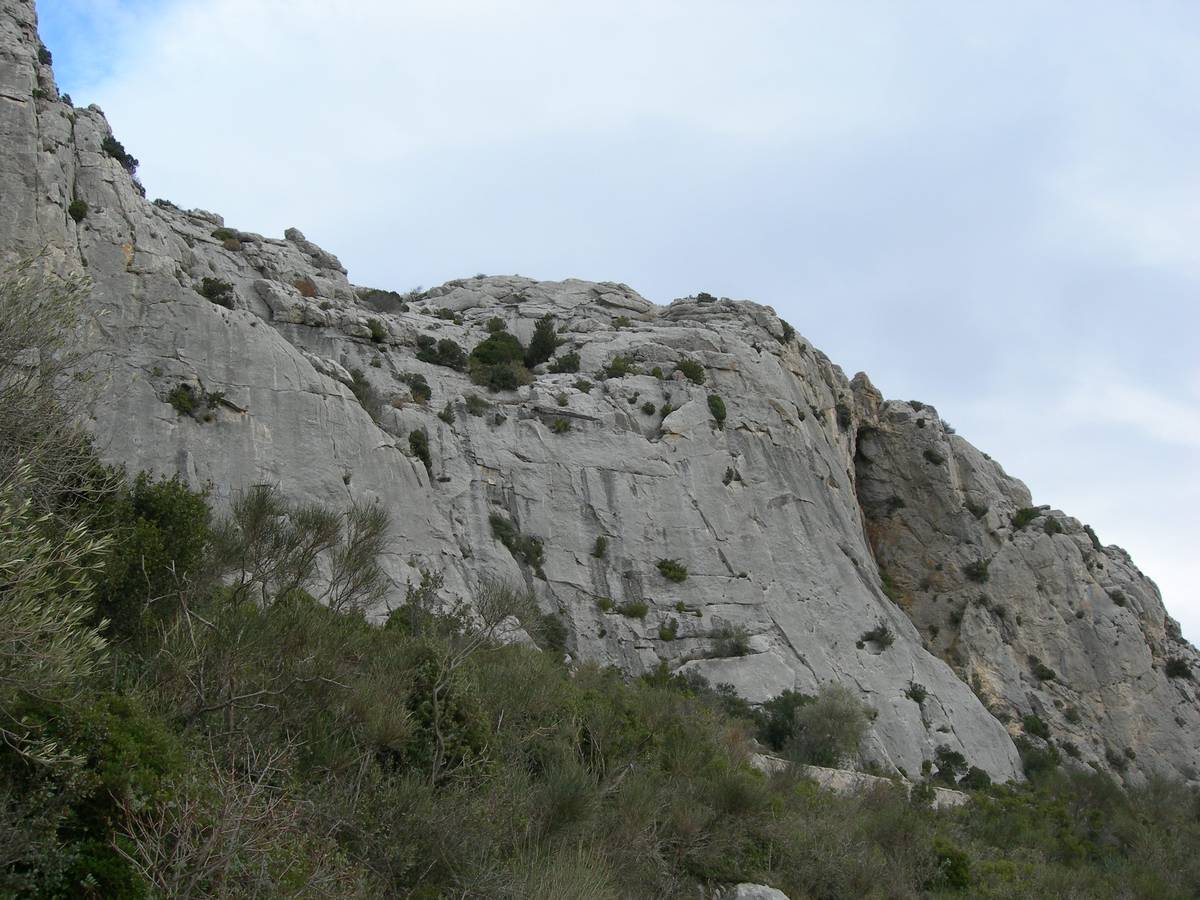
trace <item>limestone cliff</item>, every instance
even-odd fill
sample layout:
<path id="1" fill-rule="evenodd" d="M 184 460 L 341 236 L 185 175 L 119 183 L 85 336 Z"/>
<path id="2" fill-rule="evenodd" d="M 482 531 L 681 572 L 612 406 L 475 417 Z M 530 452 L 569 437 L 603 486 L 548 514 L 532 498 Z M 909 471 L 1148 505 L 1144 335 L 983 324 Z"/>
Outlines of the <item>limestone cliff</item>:
<path id="1" fill-rule="evenodd" d="M 623 284 L 479 276 L 407 296 L 353 287 L 337 259 L 291 229 L 281 240 L 238 231 L 213 214 L 146 200 L 113 146 L 101 110 L 73 108 L 59 98 L 38 41 L 32 0 L 0 0 L 0 248 L 8 259 L 46 249 L 55 267 L 87 270 L 95 284 L 84 335 L 104 379 L 94 406 L 94 429 L 108 459 L 210 485 L 219 503 L 246 485 L 268 480 L 294 496 L 337 504 L 378 500 L 394 517 L 390 571 L 399 591 L 424 568 L 445 572 L 447 592 L 467 596 L 485 573 L 525 582 L 568 627 L 570 653 L 640 672 L 660 664 L 701 673 L 759 701 L 788 688 L 811 692 L 831 680 L 852 685 L 877 712 L 865 757 L 912 774 L 944 744 L 999 778 L 1017 777 L 1019 716 L 1035 712 L 1097 766 L 1126 765 L 1130 778 L 1153 770 L 1195 777 L 1200 763 L 1200 706 L 1193 681 L 1164 675 L 1168 657 L 1197 666 L 1196 652 L 1181 641 L 1154 588 L 1119 551 L 1095 547 L 1076 522 L 1054 514 L 1062 533 L 1045 534 L 1046 515 L 1022 531 L 1005 525 L 1014 510 L 1029 503 L 1026 490 L 960 438 L 948 438 L 933 412 L 882 401 L 862 375 L 853 382 L 765 306 L 700 296 L 657 307 Z M 494 318 L 528 344 L 537 320 L 550 314 L 563 341 L 556 355 L 579 354 L 579 373 L 553 373 L 542 363 L 529 384 L 489 394 L 456 368 L 435 364 L 440 339 L 469 350 L 486 337 Z M 493 515 L 541 541 L 542 553 L 513 555 L 494 535 Z M 962 566 L 990 560 L 986 585 L 964 579 Z M 660 559 L 686 566 L 687 580 L 671 581 L 658 569 Z M 638 374 L 597 373 L 625 356 Z M 703 368 L 703 385 L 675 367 L 690 360 Z M 1027 658 L 1033 654 L 1056 675 L 1038 680 Z M 409 436 L 428 433 L 428 468 Z M 709 396 L 720 396 L 727 417 L 718 423 Z"/>

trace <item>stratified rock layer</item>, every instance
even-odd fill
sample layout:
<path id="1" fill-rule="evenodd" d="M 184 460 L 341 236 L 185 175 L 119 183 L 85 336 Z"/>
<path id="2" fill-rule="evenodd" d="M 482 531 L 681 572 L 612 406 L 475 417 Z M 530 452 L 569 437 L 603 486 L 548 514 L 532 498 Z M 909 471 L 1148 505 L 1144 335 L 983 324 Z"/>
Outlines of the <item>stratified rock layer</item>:
<path id="1" fill-rule="evenodd" d="M 862 375 L 853 382 L 764 306 L 702 297 L 656 307 L 622 284 L 498 277 L 466 279 L 406 297 L 354 288 L 338 260 L 292 229 L 280 241 L 227 228 L 219 216 L 146 201 L 127 170 L 101 147 L 110 130 L 99 108 L 75 109 L 58 99 L 49 67 L 40 63 L 32 2 L 0 0 L 0 247 L 8 259 L 45 250 L 58 269 L 86 268 L 95 284 L 84 335 L 104 380 L 95 400 L 95 432 L 108 459 L 210 485 L 219 504 L 246 485 L 271 481 L 291 496 L 336 504 L 378 500 L 394 517 L 389 569 L 399 591 L 424 568 L 445 572 L 447 592 L 467 597 L 485 574 L 523 582 L 568 626 L 571 654 L 641 673 L 662 664 L 731 684 L 754 701 L 835 681 L 855 687 L 877 712 L 864 756 L 915 775 L 943 744 L 1000 779 L 1018 776 L 1015 715 L 1035 710 L 1102 768 L 1113 764 L 1099 748 L 1113 747 L 1131 775 L 1157 770 L 1194 777 L 1199 760 L 1196 687 L 1160 671 L 1168 654 L 1197 660 L 1164 613 L 1156 591 L 1116 550 L 1096 550 L 1070 519 L 1060 536 L 1005 535 L 1002 519 L 1027 493 L 961 439 L 947 440 L 935 415 L 920 429 L 905 405 L 884 404 Z M 462 372 L 416 359 L 422 335 L 472 348 L 496 318 L 525 342 L 549 314 L 581 372 L 550 374 L 544 365 L 518 390 L 487 394 Z M 937 616 L 972 593 L 957 573 L 984 552 L 992 561 L 988 603 L 1011 606 L 1007 641 L 991 610 L 976 600 L 925 649 L 922 637 Z M 541 567 L 520 563 L 492 534 L 495 514 L 543 542 Z M 892 602 L 884 593 L 868 532 L 894 583 L 931 585 Z M 167 399 L 182 385 L 213 401 L 182 415 Z M 1025 656 L 1034 653 L 1057 673 L 1055 682 L 1032 683 Z M 629 356 L 641 373 L 607 379 L 598 373 L 617 356 Z M 982 522 L 961 514 L 965 491 L 991 510 Z M 410 434 L 427 432 L 431 466 L 414 457 Z M 675 368 L 684 359 L 702 364 L 706 381 L 696 385 Z M 686 566 L 687 580 L 671 582 L 658 569 L 660 559 Z M 722 397 L 728 415 L 720 428 L 709 406 L 710 393 Z M 413 399 L 414 375 L 426 378 L 432 398 Z M 948 461 L 933 467 L 921 454 L 933 442 Z M 67 212 L 72 200 L 86 201 L 88 214 L 77 223 Z M 1127 606 L 1114 610 L 1110 587 L 1126 590 Z M 908 696 L 914 682 L 927 690 L 922 704 Z"/>

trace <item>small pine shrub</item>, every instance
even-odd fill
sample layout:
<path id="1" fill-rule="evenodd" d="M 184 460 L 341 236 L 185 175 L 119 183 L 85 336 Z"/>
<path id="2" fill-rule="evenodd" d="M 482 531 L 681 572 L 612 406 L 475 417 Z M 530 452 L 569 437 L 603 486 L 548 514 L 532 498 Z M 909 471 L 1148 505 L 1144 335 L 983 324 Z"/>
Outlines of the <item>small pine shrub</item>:
<path id="1" fill-rule="evenodd" d="M 886 570 L 881 570 L 880 574 L 883 591 L 888 598 L 893 602 L 899 604 L 903 596 L 903 591 L 895 581 L 892 575 Z"/>
<path id="2" fill-rule="evenodd" d="M 639 370 L 631 356 L 619 354 L 613 357 L 600 372 L 598 377 L 602 379 L 616 379 L 631 375 L 639 374 Z"/>
<path id="3" fill-rule="evenodd" d="M 665 642 L 674 641 L 678 634 L 679 622 L 673 618 L 669 618 L 666 622 L 662 623 L 659 627 L 658 633 L 659 639 Z"/>
<path id="4" fill-rule="evenodd" d="M 640 620 L 645 618 L 649 610 L 648 604 L 640 600 L 630 600 L 621 604 L 616 607 L 616 611 L 623 616 Z"/>
<path id="5" fill-rule="evenodd" d="M 661 417 L 665 419 L 674 409 L 674 408 L 670 402 L 666 402 L 660 407 L 659 412 Z"/>
<path id="6" fill-rule="evenodd" d="M 795 336 L 795 329 L 786 320 L 780 319 L 780 322 L 782 330 L 782 343 L 786 344 L 790 344 L 793 340 Z"/>
<path id="7" fill-rule="evenodd" d="M 552 361 L 549 367 L 549 371 L 556 374 L 569 373 L 575 373 L 579 372 L 580 366 L 580 358 L 578 353 L 574 352 L 569 352 L 558 357 Z"/>
<path id="8" fill-rule="evenodd" d="M 466 367 L 467 359 L 466 353 L 454 340 L 447 338 L 437 340 L 431 335 L 422 335 L 417 338 L 417 347 L 416 358 L 420 361 L 461 371 Z"/>
<path id="9" fill-rule="evenodd" d="M 499 317 L 491 317 L 486 323 L 485 327 L 489 334 L 493 334 L 505 331 L 507 330 L 505 321 Z"/>
<path id="10" fill-rule="evenodd" d="M 1185 659 L 1181 657 L 1169 657 L 1166 663 L 1164 670 L 1167 677 L 1191 680 L 1193 676 L 1189 662 Z"/>
<path id="11" fill-rule="evenodd" d="M 101 147 L 104 153 L 115 160 L 128 172 L 133 176 L 138 167 L 139 161 L 127 152 L 122 144 L 113 135 L 109 134 L 103 139 Z"/>
<path id="12" fill-rule="evenodd" d="M 369 331 L 371 341 L 375 343 L 383 343 L 387 338 L 388 334 L 387 330 L 381 322 L 375 318 L 369 318 L 366 323 Z"/>
<path id="13" fill-rule="evenodd" d="M 556 395 L 556 402 L 558 406 L 565 407 L 569 405 L 569 397 L 565 392 L 561 392 Z"/>
<path id="14" fill-rule="evenodd" d="M 707 401 L 710 412 L 719 429 L 724 429 L 724 426 L 727 414 L 726 406 L 722 398 L 718 395 L 714 394 L 709 394 Z"/>
<path id="15" fill-rule="evenodd" d="M 574 383 L 575 388 L 583 393 L 588 393 L 592 390 L 593 384 L 592 382 L 585 379 L 577 379 Z"/>
<path id="16" fill-rule="evenodd" d="M 537 320 L 530 344 L 524 356 L 524 363 L 527 368 L 531 369 L 551 359 L 555 351 L 563 341 L 557 334 L 553 317 L 548 314 Z M 578 371 L 577 364 L 575 369 L 570 371 Z"/>
<path id="17" fill-rule="evenodd" d="M 1024 528 L 1041 515 L 1041 511 L 1035 507 L 1025 507 L 1018 510 L 1014 515 L 1012 519 L 1012 523 L 1013 527 L 1019 530 Z"/>
<path id="18" fill-rule="evenodd" d="M 601 559 L 605 558 L 607 553 L 608 543 L 608 538 L 602 535 L 596 538 L 591 554 L 594 558 Z"/>
<path id="19" fill-rule="evenodd" d="M 659 560 L 656 565 L 660 573 L 667 579 L 673 582 L 679 583 L 685 581 L 688 576 L 688 572 L 687 568 L 676 560 L 664 558 Z"/>
<path id="20" fill-rule="evenodd" d="M 851 426 L 853 422 L 852 410 L 849 404 L 843 400 L 839 400 L 835 406 L 836 421 L 839 427 L 842 431 L 848 430 Z"/>
<path id="21" fill-rule="evenodd" d="M 1046 520 L 1044 527 L 1044 531 L 1047 535 L 1052 536 L 1063 533 L 1063 526 L 1057 517 L 1049 516 Z"/>
<path id="22" fill-rule="evenodd" d="M 350 371 L 351 377 L 350 390 L 363 408 L 374 421 L 378 422 L 382 416 L 384 404 L 382 399 L 367 378 L 361 369 L 355 368 Z"/>
<path id="23" fill-rule="evenodd" d="M 1056 680 L 1057 676 L 1056 671 L 1035 658 L 1031 659 L 1031 669 L 1034 676 L 1040 681 L 1051 681 Z"/>
<path id="24" fill-rule="evenodd" d="M 554 434 L 565 434 L 573 429 L 569 420 L 561 418 L 556 418 L 552 424 L 551 429 Z"/>
<path id="25" fill-rule="evenodd" d="M 233 308 L 234 293 L 232 284 L 223 280 L 207 276 L 201 279 L 200 285 L 196 288 L 197 292 L 212 302 L 227 308 Z"/>
<path id="26" fill-rule="evenodd" d="M 674 371 L 681 372 L 692 382 L 697 385 L 703 385 L 706 379 L 706 374 L 704 368 L 698 361 L 685 357 L 678 362 Z"/>
<path id="27" fill-rule="evenodd" d="M 611 598 L 605 597 L 600 597 L 597 601 L 597 606 L 601 611 L 606 613 L 610 611 L 614 608 L 614 604 Z"/>
<path id="28" fill-rule="evenodd" d="M 662 369 L 658 366 L 654 366 L 650 371 L 650 375 L 660 380 L 662 380 L 664 376 Z"/>
<path id="29" fill-rule="evenodd" d="M 504 545 L 518 562 L 523 563 L 540 572 L 544 559 L 542 539 L 521 533 L 513 522 L 502 515 L 494 513 L 488 517 L 494 537 Z"/>
<path id="30" fill-rule="evenodd" d="M 455 415 L 451 403 L 448 401 L 442 410 L 438 414 L 438 418 L 448 425 L 452 425 L 455 421 Z"/>
<path id="31" fill-rule="evenodd" d="M 432 463 L 427 432 L 423 429 L 415 429 L 409 432 L 408 438 L 410 450 L 414 456 L 422 462 L 427 471 L 431 473 L 432 467 Z"/>
<path id="32" fill-rule="evenodd" d="M 82 200 L 76 199 L 71 202 L 68 208 L 68 213 L 73 220 L 77 223 L 82 222 L 87 215 L 89 210 L 88 204 Z"/>
<path id="33" fill-rule="evenodd" d="M 225 227 L 219 227 L 211 232 L 211 236 L 219 241 L 236 240 L 239 238 L 239 234 L 236 230 Z"/>
<path id="34" fill-rule="evenodd" d="M 465 396 L 465 405 L 469 414 L 475 417 L 481 417 L 486 411 L 490 407 L 490 403 L 482 397 L 472 393 Z"/>
<path id="35" fill-rule="evenodd" d="M 409 386 L 411 395 L 414 402 L 425 404 L 431 399 L 432 390 L 424 375 L 417 373 L 401 373 L 396 377 L 402 382 Z"/>
<path id="36" fill-rule="evenodd" d="M 889 648 L 895 642 L 895 635 L 886 623 L 880 622 L 873 628 L 863 633 L 860 637 L 860 642 L 864 644 L 871 643 L 875 643 L 883 649 Z"/>
<path id="37" fill-rule="evenodd" d="M 906 696 L 914 702 L 921 706 L 927 697 L 927 689 L 922 684 L 915 682 L 910 682 L 908 689 L 906 691 Z"/>
<path id="38" fill-rule="evenodd" d="M 1027 714 L 1022 719 L 1022 724 L 1025 732 L 1030 735 L 1046 740 L 1050 738 L 1050 731 L 1048 725 L 1040 717 L 1035 714 Z"/>
<path id="39" fill-rule="evenodd" d="M 167 395 L 166 400 L 176 411 L 180 415 L 191 416 L 196 410 L 199 404 L 197 392 L 190 384 L 180 383 L 173 388 Z"/>
<path id="40" fill-rule="evenodd" d="M 656 407 L 654 403 L 650 401 L 644 402 L 641 407 L 641 411 L 648 416 L 653 415 L 656 411 Z"/>
<path id="41" fill-rule="evenodd" d="M 38 59 L 40 64 L 48 66 L 53 64 L 53 56 L 50 50 L 43 45 L 40 45 L 38 49 Z"/>
<path id="42" fill-rule="evenodd" d="M 613 318 L 612 323 L 613 327 L 618 330 L 625 328 L 631 327 L 632 323 L 629 317 L 624 315 L 621 315 Z"/>
<path id="43" fill-rule="evenodd" d="M 746 656 L 750 651 L 750 636 L 746 629 L 740 626 L 722 625 L 713 632 L 713 643 L 706 655 L 711 658 L 734 658 Z"/>
<path id="44" fill-rule="evenodd" d="M 984 583 L 988 581 L 990 576 L 989 574 L 990 560 L 980 559 L 965 565 L 962 568 L 963 574 L 972 581 L 979 583 Z"/>

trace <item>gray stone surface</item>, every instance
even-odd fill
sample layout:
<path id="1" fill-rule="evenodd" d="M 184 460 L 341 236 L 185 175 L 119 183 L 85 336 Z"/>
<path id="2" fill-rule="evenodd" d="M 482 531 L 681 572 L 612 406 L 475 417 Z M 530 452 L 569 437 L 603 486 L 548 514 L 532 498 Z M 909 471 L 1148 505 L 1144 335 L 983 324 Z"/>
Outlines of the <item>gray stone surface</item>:
<path id="1" fill-rule="evenodd" d="M 721 900 L 788 900 L 787 895 L 777 889 L 762 885 L 743 883 L 730 888 L 720 895 Z"/>
<path id="2" fill-rule="evenodd" d="M 388 568 L 398 591 L 424 567 L 445 572 L 447 593 L 467 597 L 484 574 L 525 582 L 569 626 L 571 654 L 642 673 L 663 663 L 732 684 L 757 701 L 788 687 L 808 693 L 833 680 L 854 687 L 876 711 L 863 760 L 913 773 L 944 744 L 1000 779 L 1018 777 L 1019 761 L 1009 732 L 969 687 L 977 671 L 984 701 L 1029 704 L 1018 659 L 1000 643 L 960 643 L 966 665 L 939 643 L 924 648 L 921 617 L 886 598 L 867 533 L 892 570 L 907 572 L 892 556 L 909 553 L 914 573 L 936 558 L 952 569 L 964 553 L 933 532 L 890 546 L 858 502 L 903 481 L 924 528 L 939 528 L 964 480 L 1000 514 L 1014 488 L 961 438 L 942 441 L 953 463 L 934 472 L 911 454 L 940 431 L 901 428 L 864 377 L 853 382 L 801 336 L 784 345 L 782 324 L 770 308 L 751 303 L 690 298 L 656 307 L 624 284 L 500 277 L 457 280 L 414 297 L 377 294 L 352 286 L 337 259 L 291 228 L 283 241 L 241 232 L 212 213 L 147 202 L 128 173 L 100 149 L 109 128 L 99 109 L 73 109 L 57 100 L 50 68 L 38 64 L 34 13 L 30 0 L 0 0 L 0 248 L 7 259 L 48 248 L 52 266 L 86 269 L 95 282 L 84 333 L 101 377 L 92 423 L 105 456 L 133 468 L 181 474 L 195 485 L 210 485 L 218 505 L 247 484 L 270 481 L 292 496 L 337 504 L 377 499 L 394 521 Z M 1061 672 L 1092 671 L 1097 703 L 1080 703 L 1080 736 L 1112 733 L 1138 753 L 1131 765 L 1182 769 L 1196 761 L 1197 724 L 1194 686 L 1158 677 L 1163 648 L 1174 647 L 1156 594 L 1114 550 L 1092 556 L 1130 590 L 1131 606 L 1114 612 L 1098 594 L 1082 548 L 1042 585 L 1065 610 L 1086 594 L 1096 628 L 1050 622 L 1036 647 Z M 525 342 L 544 314 L 551 314 L 582 365 L 580 375 L 539 372 L 531 385 L 489 396 L 462 373 L 416 360 L 417 337 L 451 338 L 468 350 L 487 334 L 485 322 L 499 316 Z M 500 513 L 545 542 L 544 578 L 522 565 L 490 534 L 491 513 Z M 180 416 L 164 399 L 180 383 L 225 396 L 205 417 Z M 618 353 L 634 356 L 643 374 L 606 380 L 595 374 Z M 356 369 L 381 400 L 374 420 L 349 389 Z M 408 436 L 414 428 L 428 431 L 432 471 L 410 455 Z M 646 602 L 644 620 L 602 611 L 600 600 Z M 744 631 L 746 655 L 715 657 L 719 636 Z M 207 300 L 196 289 L 206 277 L 230 283 L 226 306 Z M 887 460 L 887 471 L 863 473 L 859 434 L 866 425 L 871 455 Z M 698 387 L 673 370 L 683 356 L 704 364 L 707 382 Z M 434 395 L 428 404 L 413 402 L 404 374 L 423 374 Z M 859 642 L 864 631 L 883 623 L 896 635 L 891 647 Z M 688 566 L 687 581 L 668 582 L 655 567 L 665 557 Z M 707 410 L 710 391 L 724 398 L 729 418 L 719 430 Z M 75 197 L 89 203 L 88 216 L 77 225 L 65 211 Z M 464 400 L 483 395 L 491 405 L 482 417 L 469 414 Z M 905 695 L 911 681 L 925 685 L 929 696 L 920 706 Z M 609 539 L 604 559 L 590 555 L 598 535 Z M 1009 582 L 1009 566 L 993 564 L 997 585 Z M 1007 552 L 1024 554 L 1033 537 L 1025 534 Z M 1031 610 L 1024 629 L 1034 635 L 1042 622 Z M 1111 646 L 1118 639 L 1129 657 L 1118 665 Z M 451 425 L 436 416 L 448 404 L 456 415 Z M 1122 625 L 1136 613 L 1158 622 Z M 565 434 L 552 430 L 559 417 L 572 424 Z M 1044 551 L 1057 561 L 1061 536 Z M 875 447 L 892 427 L 899 437 Z M 677 622 L 674 641 L 659 635 Z"/>

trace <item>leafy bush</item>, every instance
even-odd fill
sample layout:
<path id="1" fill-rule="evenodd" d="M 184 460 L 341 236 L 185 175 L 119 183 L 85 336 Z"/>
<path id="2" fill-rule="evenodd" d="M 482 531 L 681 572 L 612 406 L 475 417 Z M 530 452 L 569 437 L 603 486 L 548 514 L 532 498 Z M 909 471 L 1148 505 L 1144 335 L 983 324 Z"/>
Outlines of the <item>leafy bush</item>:
<path id="1" fill-rule="evenodd" d="M 864 644 L 869 643 L 874 643 L 883 649 L 887 649 L 894 643 L 895 635 L 886 623 L 880 622 L 873 628 L 863 633 L 860 637 L 860 643 Z"/>
<path id="2" fill-rule="evenodd" d="M 48 66 L 53 64 L 53 56 L 50 50 L 43 45 L 39 45 L 38 50 L 38 59 L 40 64 Z"/>
<path id="3" fill-rule="evenodd" d="M 552 424 L 551 429 L 554 434 L 564 434 L 572 430 L 572 426 L 569 420 L 561 418 L 556 418 Z"/>
<path id="4" fill-rule="evenodd" d="M 574 352 L 569 352 L 554 359 L 549 368 L 550 373 L 575 373 L 579 372 L 580 366 L 580 358 L 578 353 Z"/>
<path id="5" fill-rule="evenodd" d="M 532 368 L 551 359 L 555 351 L 563 341 L 559 338 L 555 329 L 554 318 L 548 314 L 536 321 L 534 330 L 529 346 L 524 355 L 524 362 L 527 368 Z M 561 371 L 578 371 L 578 359 L 576 356 L 576 367 L 572 369 L 565 369 Z"/>
<path id="6" fill-rule="evenodd" d="M 1040 717 L 1035 714 L 1028 714 L 1023 717 L 1022 722 L 1024 730 L 1027 734 L 1047 740 L 1050 736 L 1049 726 Z"/>
<path id="7" fill-rule="evenodd" d="M 401 373 L 396 376 L 400 381 L 408 386 L 414 402 L 425 404 L 431 399 L 432 389 L 424 375 L 417 373 Z"/>
<path id="8" fill-rule="evenodd" d="M 529 383 L 531 377 L 524 365 L 525 350 L 518 339 L 507 332 L 495 332 L 475 346 L 470 355 L 469 368 L 471 377 L 474 382 L 491 390 L 514 390 L 521 385 Z"/>
<path id="9" fill-rule="evenodd" d="M 730 658 L 746 656 L 750 651 L 750 637 L 748 632 L 744 627 L 725 624 L 715 629 L 712 636 L 714 641 L 706 655 L 711 658 Z"/>
<path id="10" fill-rule="evenodd" d="M 355 368 L 350 370 L 351 380 L 349 388 L 362 407 L 373 420 L 378 422 L 382 416 L 384 408 L 384 401 L 361 369 Z"/>
<path id="11" fill-rule="evenodd" d="M 601 559 L 605 558 L 607 554 L 608 544 L 608 538 L 602 535 L 596 538 L 591 554 L 594 558 Z"/>
<path id="12" fill-rule="evenodd" d="M 542 542 L 539 538 L 521 533 L 513 522 L 500 514 L 493 513 L 488 517 L 493 536 L 505 546 L 517 561 L 529 566 L 539 572 L 545 559 Z"/>
<path id="13" fill-rule="evenodd" d="M 723 400 L 720 396 L 714 394 L 710 394 L 707 401 L 710 412 L 719 429 L 723 429 L 727 413 L 726 406 Z"/>
<path id="14" fill-rule="evenodd" d="M 427 432 L 423 429 L 415 429 L 409 432 L 408 439 L 410 450 L 414 456 L 422 462 L 428 473 L 432 472 L 432 463 Z"/>
<path id="15" fill-rule="evenodd" d="M 869 724 L 868 711 L 854 693 L 842 685 L 825 685 L 812 702 L 799 703 L 794 710 L 794 732 L 783 749 L 784 755 L 793 760 L 805 764 L 833 767 L 840 766 L 857 754 Z"/>
<path id="16" fill-rule="evenodd" d="M 618 354 L 612 358 L 597 376 L 602 379 L 614 379 L 639 374 L 639 369 L 631 356 Z"/>
<path id="17" fill-rule="evenodd" d="M 665 642 L 673 641 L 677 638 L 679 625 L 678 621 L 674 618 L 670 618 L 659 626 L 658 633 L 659 639 Z"/>
<path id="18" fill-rule="evenodd" d="M 656 407 L 654 403 L 650 401 L 644 402 L 641 407 L 641 411 L 647 416 L 654 415 L 656 411 Z"/>
<path id="19" fill-rule="evenodd" d="M 664 419 L 675 409 L 670 402 L 665 402 L 659 409 L 660 417 Z"/>
<path id="20" fill-rule="evenodd" d="M 793 340 L 795 336 L 795 329 L 786 320 L 780 319 L 780 322 L 782 330 L 782 343 L 786 344 L 790 344 Z"/>
<path id="21" fill-rule="evenodd" d="M 493 334 L 508 330 L 505 321 L 499 317 L 492 317 L 484 324 L 489 334 Z"/>
<path id="22" fill-rule="evenodd" d="M 676 366 L 675 371 L 683 373 L 693 384 L 703 385 L 706 379 L 706 374 L 703 366 L 698 361 L 685 357 L 680 360 Z"/>
<path id="23" fill-rule="evenodd" d="M 452 404 L 448 401 L 444 407 L 443 410 L 438 413 L 438 418 L 448 425 L 452 425 L 455 420 L 455 415 Z"/>
<path id="24" fill-rule="evenodd" d="M 644 619 L 649 610 L 648 604 L 640 600 L 629 600 L 616 606 L 615 609 L 619 614 L 628 618 Z"/>
<path id="25" fill-rule="evenodd" d="M 988 581 L 990 576 L 989 574 L 990 560 L 984 559 L 980 559 L 967 564 L 962 567 L 963 574 L 972 581 L 979 583 L 984 583 Z"/>
<path id="26" fill-rule="evenodd" d="M 84 200 L 76 199 L 71 202 L 68 208 L 68 214 L 76 223 L 80 223 L 87 216 L 89 209 L 88 205 Z"/>
<path id="27" fill-rule="evenodd" d="M 118 161 L 121 166 L 132 175 L 136 173 L 139 161 L 127 152 L 122 144 L 113 135 L 109 134 L 103 139 L 101 147 L 103 152 L 110 157 Z"/>
<path id="28" fill-rule="evenodd" d="M 944 465 L 947 461 L 945 457 L 930 447 L 923 452 L 923 456 L 926 461 L 933 465 L 938 466 Z"/>
<path id="29" fill-rule="evenodd" d="M 469 414 L 475 417 L 480 417 L 489 409 L 491 405 L 487 400 L 472 393 L 465 396 L 465 405 Z"/>
<path id="30" fill-rule="evenodd" d="M 625 328 L 631 327 L 632 323 L 629 317 L 624 315 L 620 315 L 613 318 L 612 323 L 613 327 L 618 330 Z"/>
<path id="31" fill-rule="evenodd" d="M 663 558 L 659 560 L 656 565 L 659 571 L 666 579 L 677 583 L 685 581 L 688 576 L 688 572 L 687 567 L 683 565 L 676 560 Z"/>
<path id="32" fill-rule="evenodd" d="M 835 405 L 835 412 L 837 424 L 842 431 L 848 430 L 853 423 L 853 417 L 852 410 L 848 402 L 844 400 L 839 400 Z"/>
<path id="33" fill-rule="evenodd" d="M 373 318 L 369 318 L 366 323 L 373 343 L 383 343 L 388 338 L 388 332 L 380 320 Z"/>
<path id="34" fill-rule="evenodd" d="M 201 283 L 196 289 L 202 296 L 219 305 L 232 309 L 234 297 L 232 284 L 223 280 L 207 276 L 202 278 Z"/>
<path id="35" fill-rule="evenodd" d="M 1168 678 L 1179 678 L 1188 680 L 1192 680 L 1192 673 L 1190 665 L 1188 661 L 1181 657 L 1171 657 L 1167 659 L 1164 671 Z"/>
<path id="36" fill-rule="evenodd" d="M 1035 507 L 1019 508 L 1012 518 L 1012 526 L 1017 529 L 1022 529 L 1041 515 L 1041 510 Z"/>
<path id="37" fill-rule="evenodd" d="M 467 359 L 465 352 L 454 340 L 447 338 L 437 340 L 431 335 L 422 335 L 417 338 L 417 347 L 416 358 L 420 361 L 461 371 L 466 367 Z"/>
<path id="38" fill-rule="evenodd" d="M 908 689 L 906 691 L 906 696 L 918 704 L 923 704 L 927 696 L 927 689 L 922 684 L 915 682 L 910 682 Z"/>
<path id="39" fill-rule="evenodd" d="M 577 379 L 574 383 L 574 387 L 584 393 L 590 393 L 593 386 L 592 382 L 585 379 Z"/>
<path id="40" fill-rule="evenodd" d="M 1049 681 L 1057 679 L 1056 673 L 1053 669 L 1046 665 L 1039 659 L 1035 657 L 1030 657 L 1030 661 L 1031 670 L 1035 677 L 1040 681 Z"/>

